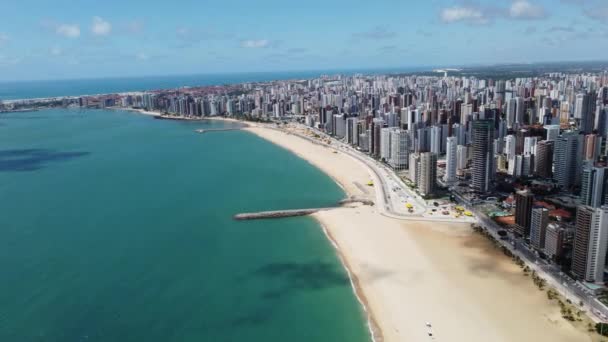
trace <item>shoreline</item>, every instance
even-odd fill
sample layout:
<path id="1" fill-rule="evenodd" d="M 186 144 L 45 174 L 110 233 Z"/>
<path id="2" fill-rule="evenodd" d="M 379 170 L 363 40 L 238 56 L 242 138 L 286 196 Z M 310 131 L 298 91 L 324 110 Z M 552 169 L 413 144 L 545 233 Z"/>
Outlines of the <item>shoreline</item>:
<path id="1" fill-rule="evenodd" d="M 556 304 L 547 300 L 546 293 L 538 290 L 511 260 L 493 250 L 487 240 L 473 234 L 469 224 L 450 222 L 401 221 L 384 215 L 374 207 L 354 206 L 329 210 L 311 215 L 317 222 L 335 251 L 349 277 L 353 293 L 359 302 L 366 319 L 371 340 L 375 342 L 417 341 L 446 336 L 453 342 L 510 341 L 560 342 L 581 341 L 595 342 L 600 340 L 563 319 Z M 327 145 L 314 143 L 291 133 L 260 123 L 248 123 L 244 130 L 291 152 L 305 160 L 331 178 L 348 195 L 375 199 L 377 192 L 374 187 L 362 189 L 360 185 L 373 178 L 373 172 L 364 163 Z M 240 121 L 230 118 L 213 116 L 213 120 L 228 121 Z M 433 322 L 432 329 L 424 326 L 424 322 Z M 496 298 L 496 292 L 507 293 Z M 443 264 L 452 264 L 447 269 Z"/>
<path id="2" fill-rule="evenodd" d="M 537 290 L 510 260 L 487 249 L 487 242 L 474 235 L 468 224 L 448 222 L 399 221 L 382 215 L 375 207 L 368 208 L 359 206 L 329 210 L 312 215 L 334 247 L 349 277 L 353 291 L 363 310 L 372 339 L 376 342 L 427 340 L 431 329 L 434 337 L 450 336 L 450 340 L 459 342 L 470 341 L 592 341 L 591 337 L 562 319 L 556 306 L 546 300 L 546 294 Z M 321 170 L 339 185 L 347 195 L 374 198 L 376 191 L 370 187 L 370 193 L 363 194 L 353 183 L 366 181 L 371 178 L 370 170 L 362 163 L 340 152 L 335 155 L 333 147 L 312 143 L 295 135 L 257 123 L 244 130 L 290 151 Z M 451 263 L 460 270 L 446 269 L 443 263 Z M 506 293 L 496 299 L 494 290 Z M 432 322 L 432 329 L 426 328 L 423 322 Z"/>
<path id="3" fill-rule="evenodd" d="M 369 307 L 368 301 L 359 283 L 359 280 L 357 276 L 352 270 L 335 239 L 325 225 L 318 218 L 314 217 L 315 221 L 319 224 L 326 237 L 334 249 L 337 255 L 349 278 L 352 290 L 356 298 L 360 304 L 367 320 L 368 329 L 372 342 L 383 342 L 384 338 L 381 330 L 373 313 Z"/>

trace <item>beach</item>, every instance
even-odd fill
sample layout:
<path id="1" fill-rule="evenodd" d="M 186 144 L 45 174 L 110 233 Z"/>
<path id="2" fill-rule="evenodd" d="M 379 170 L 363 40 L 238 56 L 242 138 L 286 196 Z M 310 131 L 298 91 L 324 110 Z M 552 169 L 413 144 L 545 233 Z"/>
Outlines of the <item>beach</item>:
<path id="1" fill-rule="evenodd" d="M 320 223 L 336 248 L 355 285 L 355 291 L 365 307 L 374 339 L 378 341 L 457 341 L 592 341 L 591 337 L 562 318 L 557 304 L 548 301 L 546 293 L 537 289 L 529 278 L 523 275 L 521 269 L 478 234 L 473 233 L 470 225 L 461 223 L 404 221 L 383 216 L 375 207 L 357 206 L 323 211 L 312 215 Z M 312 143 L 295 135 L 261 125 L 254 125 L 245 130 L 287 149 L 309 162 L 334 179 L 348 195 L 376 199 L 374 187 L 363 187 L 372 177 L 368 168 L 361 162 L 328 146 Z"/>

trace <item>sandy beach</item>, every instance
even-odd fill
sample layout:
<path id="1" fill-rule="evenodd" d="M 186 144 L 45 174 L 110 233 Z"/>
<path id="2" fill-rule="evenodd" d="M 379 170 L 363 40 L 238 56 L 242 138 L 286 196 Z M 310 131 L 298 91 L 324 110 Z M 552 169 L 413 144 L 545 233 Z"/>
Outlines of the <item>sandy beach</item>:
<path id="1" fill-rule="evenodd" d="M 495 249 L 482 237 L 472 232 L 468 224 L 407 221 L 396 220 L 382 215 L 373 207 L 361 206 L 353 208 L 343 208 L 320 212 L 314 215 L 336 247 L 356 286 L 356 292 L 366 307 L 376 341 L 449 341 L 454 342 L 487 341 L 592 341 L 591 337 L 562 318 L 557 304 L 549 302 L 545 292 L 539 291 L 513 262 Z M 374 188 L 361 186 L 370 180 L 370 172 L 363 163 L 341 152 L 336 153 L 329 147 L 314 144 L 297 136 L 257 125 L 246 130 L 293 152 L 320 169 L 340 184 L 347 194 L 375 199 Z M 430 330 L 426 325 L 427 321 L 433 325 Z"/>

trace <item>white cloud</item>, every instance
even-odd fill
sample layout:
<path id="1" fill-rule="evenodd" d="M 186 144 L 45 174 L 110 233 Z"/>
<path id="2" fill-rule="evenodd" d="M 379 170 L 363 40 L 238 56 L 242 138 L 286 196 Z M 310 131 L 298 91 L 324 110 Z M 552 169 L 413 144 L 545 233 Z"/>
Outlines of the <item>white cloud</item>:
<path id="1" fill-rule="evenodd" d="M 262 40 L 245 40 L 241 41 L 241 47 L 248 48 L 265 48 L 271 46 L 270 41 L 265 39 L 260 39 Z"/>
<path id="2" fill-rule="evenodd" d="M 465 22 L 475 24 L 485 24 L 489 21 L 481 9 L 476 8 L 472 7 L 463 7 L 457 6 L 455 7 L 445 8 L 441 11 L 440 16 L 442 21 L 446 23 Z"/>
<path id="3" fill-rule="evenodd" d="M 598 21 L 608 23 L 608 4 L 603 4 L 605 5 L 598 5 L 594 7 L 588 8 L 584 11 L 585 15 L 590 18 Z"/>
<path id="4" fill-rule="evenodd" d="M 7 66 L 12 66 L 20 63 L 21 62 L 21 58 L 15 57 L 10 57 L 2 55 L 0 55 L 0 67 Z"/>
<path id="5" fill-rule="evenodd" d="M 135 57 L 138 61 L 145 61 L 149 59 L 149 56 L 146 54 L 142 52 L 140 52 L 136 54 Z"/>
<path id="6" fill-rule="evenodd" d="M 110 23 L 101 18 L 102 17 L 97 17 L 97 16 L 93 18 L 93 22 L 91 28 L 92 33 L 95 35 L 99 36 L 103 36 L 108 35 L 111 31 L 112 27 Z"/>
<path id="7" fill-rule="evenodd" d="M 8 42 L 9 38 L 10 37 L 6 34 L 2 32 L 0 32 L 0 46 L 1 46 Z"/>
<path id="8" fill-rule="evenodd" d="M 127 28 L 128 32 L 135 34 L 137 34 L 143 32 L 144 28 L 144 24 L 142 21 L 136 20 L 127 24 Z"/>
<path id="9" fill-rule="evenodd" d="M 64 24 L 59 24 L 61 25 L 57 25 L 55 30 L 57 34 L 70 38 L 78 38 L 80 35 L 80 29 L 78 25 Z"/>
<path id="10" fill-rule="evenodd" d="M 381 26 L 377 26 L 368 31 L 355 33 L 353 34 L 353 38 L 358 39 L 369 39 L 373 40 L 388 39 L 396 37 L 398 33 L 391 31 L 386 28 Z"/>
<path id="11" fill-rule="evenodd" d="M 515 0 L 511 5 L 509 9 L 509 17 L 517 19 L 538 19 L 546 17 L 546 11 L 542 6 L 533 4 L 526 0 Z"/>
<path id="12" fill-rule="evenodd" d="M 54 46 L 50 48 L 50 54 L 54 56 L 58 56 L 62 54 L 63 52 L 63 50 L 58 46 Z"/>

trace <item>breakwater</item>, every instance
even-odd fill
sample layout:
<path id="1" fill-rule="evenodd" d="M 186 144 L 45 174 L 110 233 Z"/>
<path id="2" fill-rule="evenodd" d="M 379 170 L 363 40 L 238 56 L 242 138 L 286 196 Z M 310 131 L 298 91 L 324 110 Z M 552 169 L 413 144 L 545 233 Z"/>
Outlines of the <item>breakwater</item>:
<path id="1" fill-rule="evenodd" d="M 218 132 L 225 131 L 231 131 L 240 130 L 243 128 L 241 127 L 235 127 L 231 128 L 218 128 L 204 129 L 200 129 L 194 130 L 198 133 Z"/>
<path id="2" fill-rule="evenodd" d="M 333 209 L 337 207 L 344 206 L 349 204 L 358 203 L 365 205 L 374 205 L 374 202 L 370 200 L 361 198 L 352 197 L 340 201 L 337 206 L 331 207 L 318 208 L 296 209 L 285 210 L 265 211 L 258 212 L 252 213 L 242 213 L 234 215 L 234 220 L 245 220 L 266 219 L 270 219 L 291 217 L 304 216 L 313 214 L 319 211 Z"/>

